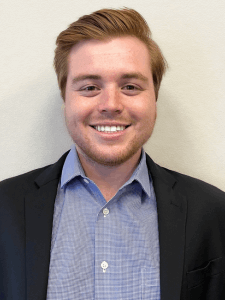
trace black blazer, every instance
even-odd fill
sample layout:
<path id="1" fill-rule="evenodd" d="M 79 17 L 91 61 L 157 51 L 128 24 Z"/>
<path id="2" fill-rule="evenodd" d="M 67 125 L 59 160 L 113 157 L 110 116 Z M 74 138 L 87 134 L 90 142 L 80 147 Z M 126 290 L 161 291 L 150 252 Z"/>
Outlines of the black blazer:
<path id="1" fill-rule="evenodd" d="M 160 251 L 160 268 L 161 300 L 177 300 L 182 299 L 201 300 L 225 300 L 225 193 L 215 187 L 204 182 L 161 167 L 153 162 L 147 154 L 147 167 L 151 173 L 157 201 Z M 5 180 L 0 183 L 0 300 L 42 300 L 46 299 L 47 290 L 54 202 L 63 164 L 68 153 L 67 152 L 54 164 L 30 172 L 16 177 Z"/>

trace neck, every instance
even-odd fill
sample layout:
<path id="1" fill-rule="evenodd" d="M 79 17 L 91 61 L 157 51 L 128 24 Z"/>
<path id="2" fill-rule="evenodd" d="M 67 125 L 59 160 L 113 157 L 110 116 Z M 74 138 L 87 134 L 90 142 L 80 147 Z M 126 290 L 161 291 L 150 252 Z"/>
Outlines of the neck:
<path id="1" fill-rule="evenodd" d="M 140 161 L 141 155 L 141 148 L 139 151 L 133 155 L 130 159 L 119 165 L 113 166 L 108 166 L 99 164 L 96 162 L 92 161 L 77 151 L 81 164 L 84 170 L 86 176 L 92 180 L 98 187 L 107 200 L 111 199 L 123 185 L 131 177 L 133 173 Z"/>

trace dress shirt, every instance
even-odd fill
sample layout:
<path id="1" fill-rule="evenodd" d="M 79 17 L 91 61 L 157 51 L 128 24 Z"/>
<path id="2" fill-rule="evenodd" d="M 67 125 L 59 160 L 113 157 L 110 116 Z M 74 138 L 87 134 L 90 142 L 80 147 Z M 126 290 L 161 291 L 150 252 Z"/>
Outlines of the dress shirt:
<path id="1" fill-rule="evenodd" d="M 107 203 L 96 184 L 86 176 L 79 159 L 75 145 L 73 145 L 64 163 L 56 197 L 54 211 L 48 286 L 47 293 L 47 300 L 160 300 L 159 248 L 157 211 L 155 194 L 152 182 L 146 163 L 146 155 L 142 147 L 141 160 L 130 178 Z"/>

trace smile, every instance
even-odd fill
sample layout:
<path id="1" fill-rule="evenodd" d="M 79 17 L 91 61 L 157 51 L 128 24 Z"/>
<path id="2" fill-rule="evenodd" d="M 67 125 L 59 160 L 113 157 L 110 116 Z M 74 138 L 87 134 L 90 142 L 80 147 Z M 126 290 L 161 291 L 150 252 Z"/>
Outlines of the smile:
<path id="1" fill-rule="evenodd" d="M 93 126 L 94 129 L 101 132 L 111 133 L 112 131 L 112 133 L 121 131 L 125 130 L 128 126 Z"/>
<path id="2" fill-rule="evenodd" d="M 130 125 L 126 126 L 91 126 L 98 136 L 102 139 L 107 141 L 111 141 L 116 140 L 121 138 L 126 134 L 127 130 L 126 129 L 131 126 Z"/>

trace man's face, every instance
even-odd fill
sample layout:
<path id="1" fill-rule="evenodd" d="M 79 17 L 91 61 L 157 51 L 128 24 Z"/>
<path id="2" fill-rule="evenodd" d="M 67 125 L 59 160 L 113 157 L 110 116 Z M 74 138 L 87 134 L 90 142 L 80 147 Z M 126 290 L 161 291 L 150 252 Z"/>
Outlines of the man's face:
<path id="1" fill-rule="evenodd" d="M 78 154 L 92 162 L 96 162 L 102 165 L 114 166 L 122 164 L 135 155 L 141 154 L 141 148 L 147 141 L 152 133 L 156 117 L 156 104 L 153 81 L 150 66 L 149 54 L 146 45 L 135 37 L 120 37 L 105 41 L 99 41 L 93 40 L 83 41 L 73 47 L 69 55 L 68 72 L 65 99 L 65 117 L 68 130 L 77 148 Z M 126 126 L 125 129 L 117 127 L 118 126 Z M 99 131 L 104 128 L 107 132 Z M 111 128 L 112 131 L 108 133 Z"/>

